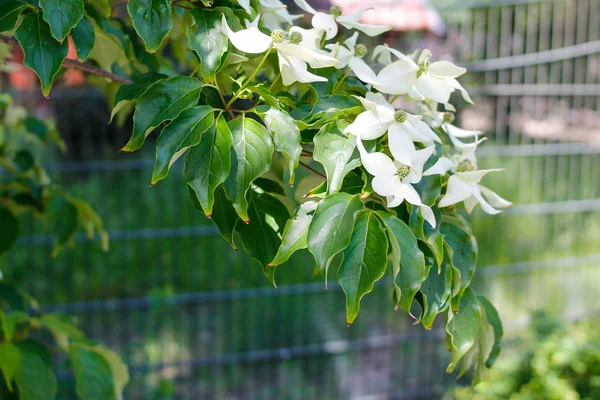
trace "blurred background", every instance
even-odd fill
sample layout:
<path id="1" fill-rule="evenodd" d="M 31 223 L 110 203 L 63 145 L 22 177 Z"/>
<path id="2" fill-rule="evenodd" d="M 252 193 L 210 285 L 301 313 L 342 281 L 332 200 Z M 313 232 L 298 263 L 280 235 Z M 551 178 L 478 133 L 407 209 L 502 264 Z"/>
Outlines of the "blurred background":
<path id="1" fill-rule="evenodd" d="M 362 313 L 350 329 L 345 326 L 343 293 L 336 284 L 325 290 L 321 277 L 313 276 L 314 262 L 308 253 L 299 254 L 277 270 L 278 291 L 271 287 L 255 261 L 229 247 L 207 219 L 192 207 L 182 175 L 174 173 L 151 189 L 149 184 L 154 158 L 152 142 L 135 154 L 117 153 L 129 136 L 131 125 L 107 124 L 110 112 L 102 93 L 88 86 L 78 70 L 63 74 L 48 100 L 41 97 L 34 74 L 22 68 L 1 76 L 19 102 L 43 117 L 53 117 L 70 151 L 49 157 L 46 163 L 55 180 L 96 207 L 111 237 L 110 251 L 103 254 L 98 245 L 81 240 L 75 248 L 49 260 L 52 243 L 37 223 L 10 254 L 5 274 L 23 285 L 48 311 L 75 315 L 88 336 L 119 352 L 130 366 L 132 379 L 126 390 L 126 399 L 380 399 L 493 398 L 548 399 L 600 399 L 600 79 L 600 0 L 338 0 L 346 12 L 372 6 L 363 21 L 393 26 L 383 40 L 407 52 L 419 48 L 430 48 L 435 57 L 449 59 L 470 70 L 462 81 L 476 102 L 473 108 L 459 102 L 458 122 L 465 128 L 486 130 L 488 141 L 478 150 L 480 168 L 503 167 L 507 172 L 486 177 L 485 184 L 516 204 L 502 215 L 491 217 L 477 209 L 470 218 L 480 247 L 475 287 L 486 294 L 498 308 L 505 326 L 504 350 L 490 381 L 480 385 L 479 394 L 458 386 L 469 384 L 444 372 L 450 356 L 444 346 L 441 320 L 431 332 L 414 325 L 405 313 L 391 309 L 389 281 L 382 281 L 371 295 L 364 297 Z M 70 398 L 72 379 L 65 371 L 61 398 Z M 329 1 L 312 2 L 318 9 L 329 10 Z M 545 396 L 544 387 L 555 388 Z M 564 386 L 567 379 L 575 389 Z"/>

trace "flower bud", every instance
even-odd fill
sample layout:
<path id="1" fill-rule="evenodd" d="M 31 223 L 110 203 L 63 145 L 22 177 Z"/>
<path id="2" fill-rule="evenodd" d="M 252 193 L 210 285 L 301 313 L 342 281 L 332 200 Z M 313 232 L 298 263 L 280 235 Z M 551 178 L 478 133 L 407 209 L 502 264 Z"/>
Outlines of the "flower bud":
<path id="1" fill-rule="evenodd" d="M 334 5 L 330 7 L 330 14 L 337 18 L 338 17 L 339 17 L 343 14 L 343 10 L 340 6 L 336 5 Z"/>
<path id="2" fill-rule="evenodd" d="M 394 118 L 398 123 L 402 123 L 406 121 L 408 116 L 408 114 L 403 110 L 396 110 L 394 114 Z"/>
<path id="3" fill-rule="evenodd" d="M 410 167 L 409 167 L 406 165 L 402 164 L 398 169 L 397 171 L 397 175 L 401 180 L 407 177 L 410 173 Z"/>
<path id="4" fill-rule="evenodd" d="M 359 58 L 363 58 L 367 53 L 367 49 L 365 45 L 361 44 L 357 44 L 354 49 L 354 55 Z"/>
<path id="5" fill-rule="evenodd" d="M 290 42 L 294 44 L 299 44 L 302 42 L 303 38 L 302 34 L 299 32 L 295 31 L 290 33 L 289 38 Z"/>
<path id="6" fill-rule="evenodd" d="M 475 165 L 471 162 L 467 160 L 462 160 L 458 165 L 456 172 L 470 172 L 475 170 Z"/>
<path id="7" fill-rule="evenodd" d="M 271 32 L 271 37 L 274 43 L 282 43 L 284 40 L 286 35 L 284 31 L 279 29 L 277 29 Z"/>

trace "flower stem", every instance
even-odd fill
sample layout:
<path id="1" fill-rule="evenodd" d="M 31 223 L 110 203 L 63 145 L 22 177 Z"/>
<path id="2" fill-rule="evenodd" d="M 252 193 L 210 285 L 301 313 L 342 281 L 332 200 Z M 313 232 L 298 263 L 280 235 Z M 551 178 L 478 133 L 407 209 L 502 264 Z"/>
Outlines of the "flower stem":
<path id="1" fill-rule="evenodd" d="M 243 92 L 246 88 L 250 82 L 252 82 L 255 77 L 262 66 L 271 52 L 272 48 L 272 44 L 267 51 L 266 50 L 265 54 L 254 71 L 251 75 L 246 81 L 240 89 L 230 100 L 226 105 L 227 110 Z"/>
<path id="2" fill-rule="evenodd" d="M 272 89 L 277 81 L 280 79 L 281 75 L 281 71 L 280 71 L 271 84 L 268 88 L 269 91 L 272 91 Z"/>
<path id="3" fill-rule="evenodd" d="M 335 93 L 337 90 L 345 80 L 349 74 L 351 70 L 349 67 L 345 73 L 336 84 L 333 89 L 332 94 L 336 94 Z"/>

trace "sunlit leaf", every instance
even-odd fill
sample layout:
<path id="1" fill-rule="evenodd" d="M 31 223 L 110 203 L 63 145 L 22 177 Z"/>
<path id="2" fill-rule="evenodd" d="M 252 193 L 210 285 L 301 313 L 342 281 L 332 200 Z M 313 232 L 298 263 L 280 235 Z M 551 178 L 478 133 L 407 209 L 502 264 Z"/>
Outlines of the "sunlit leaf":
<path id="1" fill-rule="evenodd" d="M 313 217 L 313 213 L 317 206 L 316 202 L 310 201 L 302 204 L 296 211 L 295 216 L 288 221 L 285 226 L 282 237 L 282 242 L 274 258 L 269 264 L 269 266 L 275 266 L 284 263 L 290 258 L 292 254 L 298 250 L 307 248 L 308 244 L 308 229 Z"/>
<path id="2" fill-rule="evenodd" d="M 144 42 L 148 52 L 153 53 L 157 51 L 166 36 L 173 27 L 172 7 L 170 0 L 129 0 L 127 4 L 127 10 L 133 24 L 133 27 Z"/>
<path id="3" fill-rule="evenodd" d="M 206 82 L 213 82 L 215 78 L 215 74 L 223 64 L 228 47 L 228 40 L 222 31 L 221 26 L 221 13 L 196 8 L 190 11 L 194 19 L 195 23 L 187 28 L 188 43 L 188 47 L 195 52 L 201 64 L 200 71 Z"/>

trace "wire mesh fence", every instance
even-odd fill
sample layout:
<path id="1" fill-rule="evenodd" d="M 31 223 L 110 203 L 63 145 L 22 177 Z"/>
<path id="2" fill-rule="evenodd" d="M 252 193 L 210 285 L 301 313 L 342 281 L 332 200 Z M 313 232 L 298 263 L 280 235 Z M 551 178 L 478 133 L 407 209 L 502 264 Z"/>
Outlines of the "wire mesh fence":
<path id="1" fill-rule="evenodd" d="M 68 161 L 49 163 L 60 184 L 91 202 L 99 212 L 112 239 L 108 254 L 86 241 L 48 262 L 50 239 L 36 233 L 42 228 L 32 221 L 30 235 L 23 237 L 6 273 L 22 283 L 50 312 L 59 311 L 76 316 L 89 336 L 120 352 L 131 368 L 132 379 L 125 396 L 129 399 L 241 399 L 436 398 L 456 380 L 443 372 L 449 357 L 444 347 L 441 320 L 430 332 L 413 326 L 410 317 L 389 307 L 390 281 L 383 279 L 364 303 L 360 317 L 350 329 L 345 328 L 343 293 L 332 283 L 326 291 L 320 278 L 313 276 L 314 262 L 308 254 L 299 254 L 277 271 L 278 290 L 270 286 L 254 261 L 228 247 L 207 219 L 192 208 L 179 170 L 153 188 L 148 187 L 154 154 L 117 155 L 114 150 L 127 138 L 98 121 L 107 120 L 96 103 L 86 114 L 76 116 L 61 102 L 62 121 L 71 147 Z M 502 165 L 508 172 L 488 179 L 488 184 L 516 205 L 499 218 L 476 212 L 470 218 L 479 241 L 479 272 L 474 285 L 497 304 L 510 335 L 525 327 L 529 311 L 541 308 L 574 319 L 599 310 L 600 239 L 600 3 L 596 0 L 454 2 L 441 9 L 447 24 L 447 36 L 441 46 L 460 63 L 472 67 L 469 83 L 478 105 L 459 114 L 463 126 L 487 130 L 489 141 L 479 152 L 481 168 Z M 83 95 L 70 93 L 73 106 Z"/>

